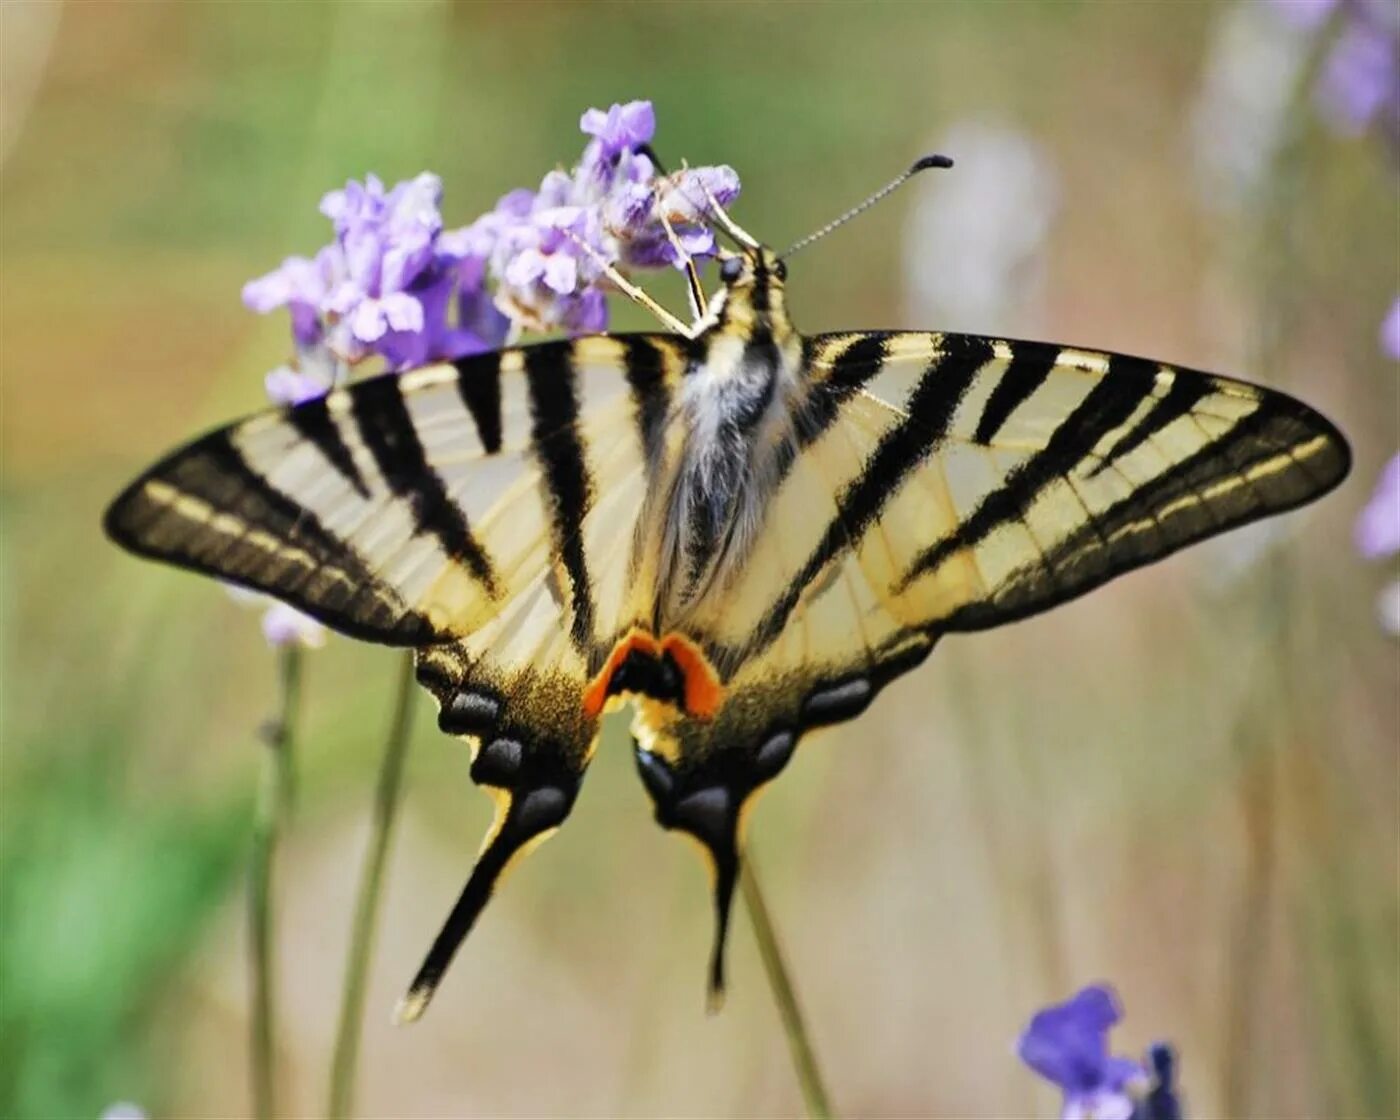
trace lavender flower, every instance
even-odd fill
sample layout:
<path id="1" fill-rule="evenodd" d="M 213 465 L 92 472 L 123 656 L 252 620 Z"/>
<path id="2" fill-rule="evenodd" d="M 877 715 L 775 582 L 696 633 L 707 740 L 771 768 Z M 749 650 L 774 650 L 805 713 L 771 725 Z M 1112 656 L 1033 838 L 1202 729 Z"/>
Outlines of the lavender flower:
<path id="1" fill-rule="evenodd" d="M 623 105 L 614 103 L 606 112 L 592 108 L 584 112 L 580 119 L 580 130 L 594 137 L 602 150 L 611 155 L 619 154 L 626 149 L 635 149 L 650 142 L 654 136 L 656 126 L 654 108 L 650 102 L 638 100 Z"/>
<path id="2" fill-rule="evenodd" d="M 1304 30 L 1311 31 L 1320 27 L 1337 5 L 1338 0 L 1273 0 L 1273 6 L 1292 24 Z"/>
<path id="3" fill-rule="evenodd" d="M 580 127 L 591 138 L 574 170 L 548 172 L 536 191 L 516 190 L 502 197 L 495 209 L 465 229 L 443 235 L 442 242 L 462 254 L 495 287 L 495 306 L 506 318 L 526 329 L 587 333 L 607 328 L 606 268 L 641 269 L 684 265 L 686 259 L 704 259 L 716 253 L 715 237 L 705 224 L 711 196 L 723 206 L 733 201 L 741 187 L 731 167 L 700 167 L 660 177 L 650 156 L 641 150 L 655 135 L 655 114 L 650 102 L 639 101 L 584 113 Z M 663 217 L 672 224 L 675 242 L 664 228 Z"/>
<path id="4" fill-rule="evenodd" d="M 333 385 L 333 380 L 319 376 L 314 372 L 307 372 L 289 365 L 282 365 L 269 372 L 264 379 L 265 392 L 274 404 L 290 406 L 302 403 L 325 395 Z"/>
<path id="5" fill-rule="evenodd" d="M 336 246 L 326 246 L 312 259 L 294 256 L 286 258 L 278 269 L 245 284 L 242 293 L 243 302 L 252 310 L 264 314 L 284 306 L 291 312 L 294 339 L 299 349 L 318 346 L 323 339 L 322 304 L 331 290 L 338 284 L 343 273 L 343 260 Z"/>
<path id="6" fill-rule="evenodd" d="M 291 645 L 299 645 L 304 648 L 319 649 L 325 645 L 326 631 L 323 624 L 287 604 L 255 591 L 227 583 L 224 590 L 234 602 L 252 609 L 263 608 L 261 625 L 264 637 L 270 647 L 279 648 Z"/>
<path id="7" fill-rule="evenodd" d="M 505 338 L 505 323 L 491 319 L 452 322 L 451 312 L 463 300 L 479 295 L 484 275 L 477 271 L 474 291 L 463 288 L 462 252 L 456 243 L 442 240 L 441 181 L 427 172 L 387 189 L 374 174 L 323 196 L 320 209 L 332 222 L 336 239 L 312 258 L 288 257 L 278 269 L 245 285 L 242 299 L 253 310 L 264 313 L 285 306 L 290 310 L 298 359 L 293 371 L 329 385 L 337 379 L 335 372 L 377 354 L 394 370 L 409 369 L 435 360 L 452 359 L 498 347 Z M 275 370 L 269 392 L 282 403 L 303 400 L 310 385 L 293 386 L 286 376 Z"/>
<path id="8" fill-rule="evenodd" d="M 1355 525 L 1354 535 L 1357 551 L 1366 559 L 1381 559 L 1400 551 L 1400 453 L 1396 453 L 1390 460 L 1380 474 L 1370 499 L 1360 514 Z"/>
<path id="9" fill-rule="evenodd" d="M 1053 1005 L 1037 1013 L 1020 1037 L 1017 1049 L 1022 1060 L 1040 1075 L 1060 1087 L 1064 1094 L 1062 1120 L 1130 1120 L 1136 1104 L 1128 1088 L 1145 1089 L 1147 1076 L 1143 1067 L 1131 1059 L 1109 1056 L 1107 1044 L 1108 1031 L 1123 1015 L 1112 991 L 1105 985 L 1086 987 L 1062 1005 Z"/>
<path id="10" fill-rule="evenodd" d="M 1381 327 L 1380 338 L 1381 349 L 1389 357 L 1400 362 L 1400 297 L 1396 297 Z"/>
<path id="11" fill-rule="evenodd" d="M 1344 133 L 1359 135 L 1382 115 L 1389 115 L 1392 125 L 1400 111 L 1400 25 L 1394 26 L 1384 10 L 1375 9 L 1359 0 L 1355 0 L 1345 7 L 1349 17 L 1325 61 L 1317 92 L 1320 108 L 1335 128 Z"/>
<path id="12" fill-rule="evenodd" d="M 1335 130 L 1348 135 L 1360 135 L 1379 122 L 1384 126 L 1392 143 L 1400 143 L 1400 19 L 1393 4 L 1382 0 L 1274 0 L 1272 5 L 1292 27 L 1310 37 L 1318 32 L 1331 20 L 1337 27 L 1336 37 L 1329 49 L 1314 93 L 1320 110 Z"/>

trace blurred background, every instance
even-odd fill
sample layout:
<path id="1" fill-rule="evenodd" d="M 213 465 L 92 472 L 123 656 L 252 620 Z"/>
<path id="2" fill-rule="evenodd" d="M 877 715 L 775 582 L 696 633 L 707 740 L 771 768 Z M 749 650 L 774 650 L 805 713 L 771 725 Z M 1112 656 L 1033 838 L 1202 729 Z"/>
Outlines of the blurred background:
<path id="1" fill-rule="evenodd" d="M 928 149 L 949 152 L 958 169 L 931 174 L 794 262 L 789 301 L 800 328 L 923 327 L 995 332 L 1133 352 L 1287 388 L 1331 415 L 1354 442 L 1354 475 L 1317 506 L 1186 552 L 1050 614 L 992 634 L 950 640 L 857 722 L 814 738 L 755 813 L 751 835 L 836 1108 L 848 1116 L 1053 1116 L 1059 1101 L 1013 1058 L 1013 1040 L 1033 1010 L 1097 979 L 1115 984 L 1128 1011 L 1114 1048 L 1133 1054 L 1158 1037 L 1179 1046 L 1189 1110 L 1196 1116 L 1389 1117 L 1397 1114 L 1400 648 L 1385 629 L 1393 560 L 1358 557 L 1352 527 L 1400 438 L 1400 370 L 1380 331 L 1400 287 L 1394 38 L 1362 68 L 1344 55 L 1357 18 L 1400 19 L 1395 5 L 1304 3 L 640 5 L 369 3 L 58 4 L 0 3 L 0 377 L 3 381 L 3 776 L 0 805 L 0 1116 L 90 1118 L 118 1099 L 170 1118 L 247 1114 L 245 883 L 264 722 L 276 703 L 277 665 L 252 615 L 213 584 L 121 555 L 100 536 L 100 509 L 139 468 L 193 432 L 263 406 L 262 374 L 287 357 L 286 319 L 244 310 L 241 284 L 328 240 L 318 198 L 349 177 L 442 174 L 448 225 L 466 224 L 503 193 L 577 157 L 582 110 L 639 97 L 655 101 L 663 156 L 738 168 L 741 223 L 781 246 L 811 231 Z M 801 1112 L 782 1034 L 745 918 L 737 913 L 728 1008 L 707 1018 L 701 988 L 712 923 L 705 873 L 687 846 L 655 828 L 620 727 L 612 727 L 568 830 L 516 873 L 469 942 L 423 1023 L 392 1029 L 389 1014 L 463 880 L 491 812 L 421 694 L 371 982 L 359 1101 L 365 1116 L 772 1116 Z M 320 1113 L 355 885 L 397 663 L 392 652 L 335 638 L 307 659 L 296 812 L 278 868 L 282 1096 L 291 1115 Z M 650 325 L 619 307 L 617 327 Z"/>

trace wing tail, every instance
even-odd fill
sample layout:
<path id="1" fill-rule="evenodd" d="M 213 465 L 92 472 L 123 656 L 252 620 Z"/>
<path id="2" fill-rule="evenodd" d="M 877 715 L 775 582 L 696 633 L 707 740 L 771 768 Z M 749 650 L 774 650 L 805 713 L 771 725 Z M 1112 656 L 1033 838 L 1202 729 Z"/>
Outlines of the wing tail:
<path id="1" fill-rule="evenodd" d="M 493 789 L 497 802 L 496 816 L 470 876 L 395 1013 L 395 1023 L 416 1022 L 425 1011 L 457 951 L 511 866 L 555 832 L 569 815 L 582 777 L 559 772 L 553 781 L 518 783 L 515 789 Z"/>

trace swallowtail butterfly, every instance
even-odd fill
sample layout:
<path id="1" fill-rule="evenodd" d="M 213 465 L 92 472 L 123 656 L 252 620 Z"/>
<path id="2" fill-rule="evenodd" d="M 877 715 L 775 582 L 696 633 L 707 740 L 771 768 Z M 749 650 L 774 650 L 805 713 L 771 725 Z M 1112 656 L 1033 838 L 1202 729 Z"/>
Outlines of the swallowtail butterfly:
<path id="1" fill-rule="evenodd" d="M 1335 427 L 1311 408 L 1279 392 L 1146 359 L 1073 347 L 952 333 L 850 331 L 804 337 L 788 319 L 784 261 L 714 208 L 738 249 L 722 259 L 720 288 L 690 328 L 669 317 L 674 333 L 599 335 L 514 348 L 351 384 L 305 404 L 263 413 L 202 436 L 147 469 L 110 506 L 104 527 L 127 550 L 272 594 L 349 636 L 415 650 L 418 678 L 438 702 L 440 729 L 470 743 L 472 778 L 496 798 L 496 818 L 466 885 L 399 1010 L 403 1020 L 418 1017 L 509 863 L 567 819 L 609 709 L 630 702 L 636 763 L 660 824 L 698 838 L 712 865 L 717 928 L 708 982 L 714 996 L 723 989 L 723 945 L 751 797 L 783 770 L 806 732 L 860 715 L 890 680 L 917 667 L 945 634 L 986 629 L 1043 611 L 1206 537 L 1311 501 L 1335 487 L 1349 470 L 1349 447 Z"/>

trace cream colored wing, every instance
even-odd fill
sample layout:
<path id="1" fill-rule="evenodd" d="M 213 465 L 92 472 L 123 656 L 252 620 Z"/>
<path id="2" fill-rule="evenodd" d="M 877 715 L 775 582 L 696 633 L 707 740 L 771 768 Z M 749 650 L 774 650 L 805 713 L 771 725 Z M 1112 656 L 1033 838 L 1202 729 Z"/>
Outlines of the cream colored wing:
<path id="1" fill-rule="evenodd" d="M 175 452 L 139 477 L 108 510 L 105 527 L 114 540 L 135 552 L 265 591 L 356 637 L 416 648 L 419 678 L 438 701 L 442 729 L 468 739 L 473 753 L 472 777 L 497 799 L 497 817 L 474 870 L 400 1011 L 408 1019 L 420 1013 L 509 861 L 566 819 L 592 753 L 598 723 L 579 700 L 620 628 L 629 545 L 687 358 L 682 342 L 657 336 L 587 338 L 498 353 L 360 382 L 295 408 L 273 411 L 216 431 Z"/>

